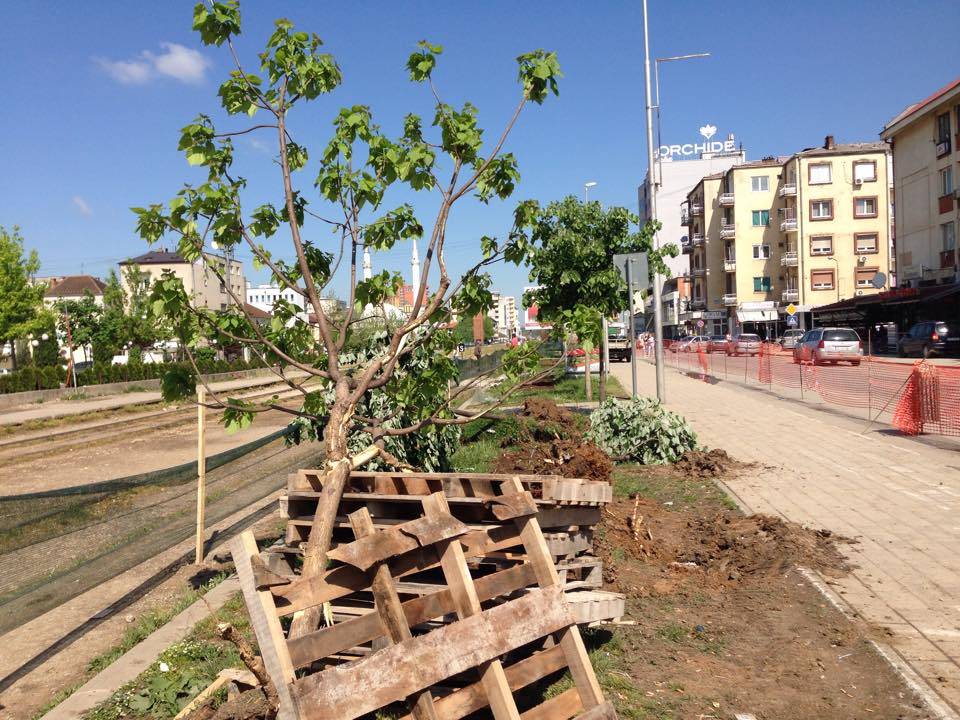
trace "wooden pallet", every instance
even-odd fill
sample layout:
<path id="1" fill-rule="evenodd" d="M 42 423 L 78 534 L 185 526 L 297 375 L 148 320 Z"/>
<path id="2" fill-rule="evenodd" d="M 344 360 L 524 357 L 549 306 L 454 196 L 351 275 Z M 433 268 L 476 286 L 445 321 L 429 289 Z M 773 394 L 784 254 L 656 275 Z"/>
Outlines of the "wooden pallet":
<path id="1" fill-rule="evenodd" d="M 335 564 L 316 577 L 304 578 L 289 572 L 290 565 L 279 555 L 261 558 L 251 532 L 244 533 L 231 544 L 238 576 L 264 662 L 279 695 L 281 720 L 349 720 L 401 702 L 408 706 L 409 718 L 454 720 L 488 707 L 496 720 L 521 718 L 513 693 L 568 668 L 575 686 L 523 713 L 523 718 L 598 720 L 614 720 L 616 711 L 604 701 L 536 516 L 537 506 L 515 477 L 505 483 L 500 523 L 472 529 L 454 517 L 442 491 L 421 497 L 422 517 L 377 531 L 366 507 L 348 515 L 356 540 L 335 547 L 328 555 Z M 331 601 L 349 609 L 352 597 L 366 603 L 372 594 L 375 612 L 360 612 L 334 624 L 291 639 L 284 634 L 281 617 Z M 474 580 L 466 560 L 517 547 L 526 560 Z M 405 587 L 430 571 L 442 577 L 443 589 Z M 368 644 L 370 649 L 358 659 L 342 664 L 336 658 L 346 651 Z M 424 627 L 429 621 L 449 618 L 452 622 Z M 401 590 L 412 598 L 401 602 Z"/>
<path id="2" fill-rule="evenodd" d="M 487 498 L 499 494 L 499 486 L 504 482 L 519 477 L 525 489 L 529 490 L 535 498 L 557 505 L 588 506 L 599 506 L 612 502 L 612 485 L 606 482 L 550 475 L 520 475 L 477 473 L 409 473 L 385 471 L 372 472 L 351 472 L 349 490 L 384 495 L 423 495 L 442 491 L 448 498 L 457 497 Z M 288 489 L 292 491 L 305 490 L 321 490 L 321 470 L 301 470 L 289 476 Z"/>

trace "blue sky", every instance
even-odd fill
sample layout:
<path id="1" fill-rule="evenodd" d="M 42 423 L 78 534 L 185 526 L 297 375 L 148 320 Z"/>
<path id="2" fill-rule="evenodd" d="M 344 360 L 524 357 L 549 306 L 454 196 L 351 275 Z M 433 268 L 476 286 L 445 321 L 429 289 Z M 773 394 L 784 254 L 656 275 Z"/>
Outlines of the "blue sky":
<path id="1" fill-rule="evenodd" d="M 146 249 L 136 236 L 130 206 L 169 200 L 184 181 L 201 181 L 176 150 L 179 129 L 201 111 L 215 116 L 221 129 L 241 127 L 218 112 L 216 89 L 230 68 L 225 49 L 203 47 L 190 28 L 193 2 L 63 2 L 3 3 L 0 9 L 0 70 L 6 92 L 0 122 L 0 225 L 20 225 L 30 247 L 40 251 L 44 274 L 106 273 L 116 262 Z M 298 140 L 318 153 L 338 107 L 364 102 L 387 132 L 396 132 L 403 115 L 412 111 L 433 118 L 426 88 L 407 82 L 404 61 L 418 39 L 426 38 L 446 48 L 435 78 L 446 101 L 458 105 L 468 99 L 478 106 L 488 140 L 495 139 L 518 99 L 514 57 L 538 46 L 557 51 L 564 74 L 560 97 L 526 110 L 506 147 L 518 156 L 522 179 L 514 198 L 549 200 L 583 192 L 584 181 L 597 181 L 590 198 L 636 209 L 636 187 L 645 172 L 642 17 L 639 2 L 364 2 L 243 2 L 244 30 L 239 49 L 250 68 L 279 14 L 320 35 L 343 69 L 345 82 L 336 92 L 299 111 L 291 123 Z M 840 141 L 875 140 L 882 125 L 906 105 L 925 96 L 959 75 L 955 0 L 926 0 L 908 5 L 895 0 L 808 0 L 799 3 L 650 0 L 653 55 L 712 52 L 710 59 L 665 65 L 662 77 L 663 142 L 693 142 L 704 122 L 716 125 L 720 136 L 733 131 L 752 157 L 789 152 L 819 143 L 829 133 Z M 478 256 L 477 237 L 508 232 L 514 202 L 468 203 L 456 206 L 448 235 L 450 268 L 455 273 Z M 249 206 L 280 198 L 279 178 L 266 146 L 273 136 L 238 141 L 237 168 L 250 181 Z M 519 296 L 527 273 L 511 266 L 494 271 L 495 287 Z M 428 227 L 437 202 L 430 195 L 400 193 L 388 205 L 411 201 Z M 409 272 L 408 246 L 375 257 L 374 265 Z M 306 231 L 322 245 L 333 239 L 316 224 Z M 298 178 L 309 198 L 313 174 L 309 168 Z M 239 252 L 250 278 L 257 280 L 246 251 Z M 273 248 L 282 253 L 288 242 L 278 239 Z"/>

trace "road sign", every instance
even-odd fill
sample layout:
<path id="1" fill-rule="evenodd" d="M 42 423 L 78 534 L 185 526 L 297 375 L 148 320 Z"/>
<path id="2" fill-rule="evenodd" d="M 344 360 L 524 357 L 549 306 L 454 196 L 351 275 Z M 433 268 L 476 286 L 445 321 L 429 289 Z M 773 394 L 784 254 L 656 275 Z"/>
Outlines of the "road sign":
<path id="1" fill-rule="evenodd" d="M 635 253 L 619 254 L 613 255 L 613 263 L 620 273 L 622 278 L 626 281 L 627 277 L 626 268 L 626 263 L 631 262 L 630 277 L 633 288 L 643 290 L 648 289 L 651 285 L 649 274 L 647 253 L 641 252 Z"/>
<path id="2" fill-rule="evenodd" d="M 703 320 L 702 319 L 698 319 L 696 324 L 698 328 L 703 328 L 705 324 Z"/>
<path id="3" fill-rule="evenodd" d="M 790 315 L 787 319 L 786 323 L 788 327 L 795 327 L 798 325 L 798 321 L 796 317 L 794 315 Z"/>
<path id="4" fill-rule="evenodd" d="M 871 280 L 871 285 L 877 289 L 881 289 L 885 286 L 886 282 L 886 275 L 882 272 L 877 272 Z"/>
<path id="5" fill-rule="evenodd" d="M 786 308 L 786 312 L 792 319 L 795 314 L 796 314 L 797 310 L 796 306 L 792 303 L 790 303 Z"/>

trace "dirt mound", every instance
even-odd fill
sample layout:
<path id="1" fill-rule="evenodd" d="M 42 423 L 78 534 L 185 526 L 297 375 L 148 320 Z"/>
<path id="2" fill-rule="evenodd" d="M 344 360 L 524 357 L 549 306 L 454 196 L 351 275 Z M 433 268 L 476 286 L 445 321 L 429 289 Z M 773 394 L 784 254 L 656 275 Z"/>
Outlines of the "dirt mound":
<path id="1" fill-rule="evenodd" d="M 696 450 L 687 451 L 675 464 L 676 469 L 700 478 L 715 478 L 727 474 L 732 470 L 740 466 L 740 463 L 732 458 L 723 449 L 713 449 L 708 451 Z"/>
<path id="2" fill-rule="evenodd" d="M 612 474 L 613 464 L 609 456 L 593 443 L 576 440 L 560 440 L 546 442 L 526 442 L 516 450 L 503 453 L 493 464 L 493 473 L 552 474 L 609 482 Z"/>
<path id="3" fill-rule="evenodd" d="M 543 422 L 563 424 L 575 424 L 574 414 L 570 409 L 558 406 L 554 401 L 548 398 L 532 397 L 525 400 L 523 410 L 518 413 L 520 417 Z"/>
<path id="4" fill-rule="evenodd" d="M 692 562 L 708 571 L 735 580 L 747 574 L 779 574 L 791 566 L 799 564 L 831 574 L 838 574 L 846 570 L 846 563 L 837 549 L 831 532 L 827 530 L 815 530 L 768 515 L 756 515 L 739 517 L 728 514 L 718 514 L 711 518 L 695 518 L 688 523 L 690 534 L 699 540 L 698 545 L 679 549 L 677 562 Z"/>

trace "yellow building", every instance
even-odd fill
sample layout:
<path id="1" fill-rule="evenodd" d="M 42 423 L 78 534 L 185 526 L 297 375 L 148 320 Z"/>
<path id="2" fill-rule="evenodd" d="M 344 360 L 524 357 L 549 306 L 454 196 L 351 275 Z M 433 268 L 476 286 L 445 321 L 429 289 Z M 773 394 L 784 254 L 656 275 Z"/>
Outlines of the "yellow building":
<path id="1" fill-rule="evenodd" d="M 246 286 L 242 262 L 237 260 L 232 260 L 229 265 L 229 278 L 232 294 L 228 293 L 226 286 L 202 259 L 191 263 L 176 252 L 161 249 L 151 251 L 126 261 L 119 263 L 121 283 L 129 297 L 130 292 L 124 270 L 129 266 L 137 266 L 140 272 L 148 276 L 151 283 L 161 277 L 164 272 L 170 271 L 183 282 L 185 292 L 197 305 L 214 310 L 225 310 L 230 306 L 245 302 Z M 222 256 L 205 253 L 207 261 L 217 266 L 222 276 L 227 279 L 226 261 Z"/>
<path id="2" fill-rule="evenodd" d="M 702 279 L 702 317 L 707 333 L 759 332 L 771 338 L 787 327 L 786 307 L 795 306 L 798 326 L 806 327 L 811 309 L 847 298 L 889 288 L 889 219 L 890 191 L 887 179 L 888 153 L 884 143 L 835 144 L 829 136 L 823 147 L 804 150 L 787 158 L 768 158 L 735 166 L 723 174 L 705 177 L 688 196 L 687 212 L 690 235 L 684 251 L 690 253 L 695 300 L 698 276 Z M 687 319 L 696 322 L 696 305 Z"/>
<path id="3" fill-rule="evenodd" d="M 910 106 L 889 122 L 880 136 L 891 143 L 894 162 L 894 185 L 896 196 L 896 236 L 898 283 L 901 287 L 915 287 L 960 281 L 960 259 L 957 254 L 957 237 L 960 233 L 960 98 L 960 77 L 924 100 Z"/>

